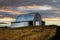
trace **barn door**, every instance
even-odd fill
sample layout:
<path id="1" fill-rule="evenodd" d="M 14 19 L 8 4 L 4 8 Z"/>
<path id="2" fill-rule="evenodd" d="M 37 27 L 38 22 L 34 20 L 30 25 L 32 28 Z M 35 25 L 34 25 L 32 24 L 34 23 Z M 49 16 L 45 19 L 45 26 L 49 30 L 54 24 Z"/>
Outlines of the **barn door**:
<path id="1" fill-rule="evenodd" d="M 29 21 L 29 26 L 33 26 L 33 21 Z"/>

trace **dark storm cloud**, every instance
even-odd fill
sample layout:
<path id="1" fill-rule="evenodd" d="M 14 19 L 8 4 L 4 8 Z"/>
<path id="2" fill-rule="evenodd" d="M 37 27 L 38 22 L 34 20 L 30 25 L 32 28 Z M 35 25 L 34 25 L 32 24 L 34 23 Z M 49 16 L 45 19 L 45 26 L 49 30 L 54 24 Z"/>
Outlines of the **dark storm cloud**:
<path id="1" fill-rule="evenodd" d="M 25 10 L 21 12 L 32 12 L 30 13 L 39 12 L 41 14 L 42 18 L 51 18 L 60 17 L 60 13 L 54 13 L 58 11 L 54 10 Z"/>
<path id="2" fill-rule="evenodd" d="M 55 13 L 55 11 L 53 10 L 47 10 L 43 12 L 42 10 L 40 13 L 43 18 L 51 18 L 60 17 L 60 13 Z"/>
<path id="3" fill-rule="evenodd" d="M 20 6 L 24 6 L 35 5 L 46 5 L 55 7 L 59 7 L 60 9 L 60 0 L 0 0 L 0 7 L 9 7 L 7 6 L 12 7 L 18 6 L 16 7 Z M 39 11 L 42 16 L 43 17 L 47 18 L 52 17 L 60 17 L 60 13 L 58 14 L 53 12 L 56 12 L 52 10 L 47 11 L 43 11 L 39 10 Z M 16 15 L 7 13 L 0 13 L 2 15 L 6 15 L 6 16 L 14 18 Z M 27 10 L 27 12 L 35 12 L 37 10 Z M 15 8 L 15 10 L 16 10 L 16 9 Z M 20 11 L 21 11 L 21 10 L 20 9 Z"/>
<path id="4" fill-rule="evenodd" d="M 0 16 L 1 14 L 2 16 L 1 15 L 0 18 L 7 17 L 15 18 L 17 16 L 8 12 L 0 12 Z"/>
<path id="5" fill-rule="evenodd" d="M 60 0 L 0 0 L 0 6 L 23 6 L 32 5 L 36 4 L 37 5 L 48 5 L 55 6 L 59 6 L 60 2 Z"/>
<path id="6" fill-rule="evenodd" d="M 34 12 L 32 13 L 37 12 L 39 12 L 41 14 L 42 18 L 51 18 L 60 17 L 60 13 L 54 13 L 57 11 L 51 10 L 45 10 L 47 11 L 43 10 L 45 11 L 41 10 L 25 10 L 25 12 L 32 12 L 30 13 Z M 1 15 L 0 18 L 7 17 L 16 18 L 19 14 L 18 15 L 7 12 L 0 12 L 0 16 L 1 14 L 2 16 Z M 24 12 L 23 10 L 22 12 Z"/>

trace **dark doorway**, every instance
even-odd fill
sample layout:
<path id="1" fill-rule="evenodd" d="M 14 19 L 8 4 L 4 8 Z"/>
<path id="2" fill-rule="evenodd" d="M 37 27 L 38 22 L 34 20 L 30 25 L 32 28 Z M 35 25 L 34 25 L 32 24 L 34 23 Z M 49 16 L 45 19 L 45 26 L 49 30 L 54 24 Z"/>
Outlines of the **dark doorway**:
<path id="1" fill-rule="evenodd" d="M 32 26 L 33 25 L 33 21 L 29 21 L 29 26 Z"/>
<path id="2" fill-rule="evenodd" d="M 46 22 L 42 21 L 42 25 L 45 25 L 45 23 Z"/>

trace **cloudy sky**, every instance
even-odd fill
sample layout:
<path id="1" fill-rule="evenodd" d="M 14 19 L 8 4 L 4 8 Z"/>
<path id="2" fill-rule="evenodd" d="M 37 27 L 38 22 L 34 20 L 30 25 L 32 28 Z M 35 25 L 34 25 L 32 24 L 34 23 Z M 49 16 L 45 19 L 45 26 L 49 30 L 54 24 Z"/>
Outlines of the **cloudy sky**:
<path id="1" fill-rule="evenodd" d="M 31 12 L 39 12 L 41 15 L 43 20 L 46 21 L 46 24 L 55 24 L 60 25 L 59 21 L 60 23 L 60 0 L 0 0 L 0 20 L 3 21 L 1 20 L 9 21 L 11 20 L 5 20 L 7 19 L 5 18 L 14 20 L 19 14 L 23 14 Z M 54 22 L 56 23 L 53 23 Z"/>
<path id="2" fill-rule="evenodd" d="M 4 8 L 15 10 L 21 12 L 33 12 L 38 11 L 36 12 L 41 12 L 41 15 L 45 17 L 56 17 L 60 17 L 60 0 L 45 0 L 47 1 L 43 0 L 0 0 L 0 8 Z M 5 15 L 7 16 L 10 15 L 8 16 L 13 15 L 16 16 L 14 15 L 19 13 L 7 13 L 3 14 L 5 13 L 0 13 L 1 15 Z M 10 11 L 12 10 L 8 10 Z M 3 9 L 3 11 L 4 11 L 4 10 Z M 7 11 L 6 10 L 6 12 L 7 12 Z M 43 13 L 43 11 L 44 11 L 44 12 Z M 48 16 L 46 16 L 46 15 L 47 15 Z"/>

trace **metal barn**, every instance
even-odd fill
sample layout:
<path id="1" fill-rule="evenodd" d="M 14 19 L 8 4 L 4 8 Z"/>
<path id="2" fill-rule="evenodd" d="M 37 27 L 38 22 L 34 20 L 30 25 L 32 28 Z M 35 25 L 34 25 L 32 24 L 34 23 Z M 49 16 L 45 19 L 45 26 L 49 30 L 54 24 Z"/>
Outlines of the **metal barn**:
<path id="1" fill-rule="evenodd" d="M 16 17 L 16 21 L 14 23 L 13 21 L 11 27 L 18 27 L 31 26 L 39 26 L 43 24 L 42 21 L 40 13 L 30 13 L 28 14 L 23 14 L 19 15 Z"/>

